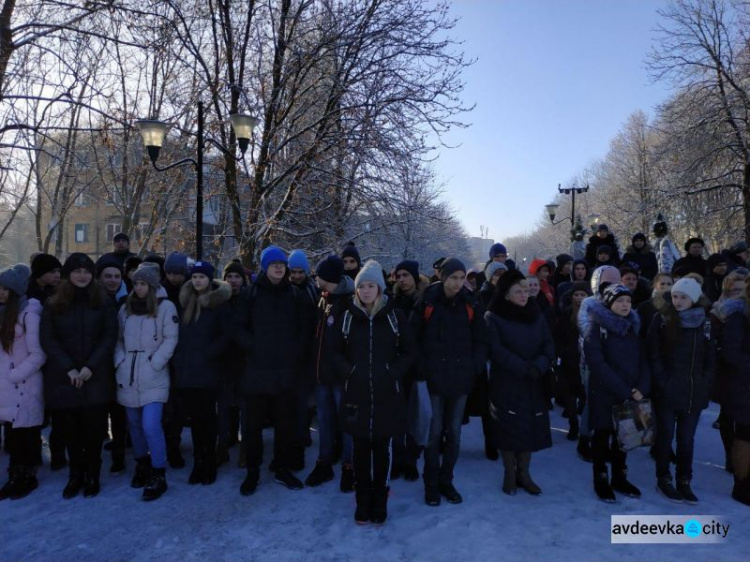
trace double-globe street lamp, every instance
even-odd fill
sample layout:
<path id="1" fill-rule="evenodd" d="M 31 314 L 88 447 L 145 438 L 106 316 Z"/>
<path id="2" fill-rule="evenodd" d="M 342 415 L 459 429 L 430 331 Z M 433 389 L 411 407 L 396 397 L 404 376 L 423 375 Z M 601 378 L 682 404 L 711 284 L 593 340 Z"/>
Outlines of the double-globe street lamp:
<path id="1" fill-rule="evenodd" d="M 151 161 L 155 169 L 162 172 L 186 164 L 192 164 L 196 172 L 196 261 L 202 260 L 203 250 L 203 173 L 204 145 L 207 140 L 229 157 L 236 159 L 234 154 L 215 140 L 204 136 L 204 108 L 203 101 L 198 101 L 197 158 L 186 158 L 162 168 L 156 164 L 166 135 L 168 125 L 164 122 L 153 120 L 140 120 L 136 122 Z M 260 122 L 257 118 L 244 114 L 231 114 L 230 119 L 233 130 L 243 157 L 247 149 L 254 128 Z"/>
<path id="2" fill-rule="evenodd" d="M 556 222 L 554 220 L 560 205 L 555 203 L 552 203 L 545 206 L 551 222 L 553 225 L 557 225 L 567 220 L 570 220 L 572 228 L 571 233 L 571 238 L 574 239 L 577 232 L 583 232 L 583 227 L 581 223 L 581 217 L 576 215 L 575 208 L 576 195 L 588 192 L 590 188 L 588 184 L 584 187 L 578 187 L 562 188 L 560 183 L 558 186 L 558 190 L 560 194 L 571 195 L 571 217 L 566 217 Z"/>

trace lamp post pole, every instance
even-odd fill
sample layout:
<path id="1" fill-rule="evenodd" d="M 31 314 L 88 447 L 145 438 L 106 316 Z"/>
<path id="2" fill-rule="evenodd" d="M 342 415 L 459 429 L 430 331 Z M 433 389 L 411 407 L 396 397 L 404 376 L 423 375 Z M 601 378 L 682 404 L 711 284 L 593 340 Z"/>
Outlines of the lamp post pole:
<path id="1" fill-rule="evenodd" d="M 196 175 L 196 261 L 201 261 L 203 253 L 203 169 L 204 147 L 204 109 L 203 102 L 199 100 L 198 105 L 197 153 Z"/>

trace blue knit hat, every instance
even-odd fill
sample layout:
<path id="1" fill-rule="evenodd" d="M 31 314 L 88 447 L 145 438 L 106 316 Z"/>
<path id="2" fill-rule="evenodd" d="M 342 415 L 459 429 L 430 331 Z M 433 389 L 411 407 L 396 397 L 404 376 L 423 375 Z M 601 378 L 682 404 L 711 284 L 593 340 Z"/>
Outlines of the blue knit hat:
<path id="1" fill-rule="evenodd" d="M 310 271 L 310 266 L 307 258 L 303 250 L 299 249 L 291 251 L 289 255 L 288 261 L 288 265 L 289 269 L 302 269 L 305 273 L 309 275 Z"/>
<path id="2" fill-rule="evenodd" d="M 187 255 L 183 253 L 174 251 L 168 255 L 164 263 L 164 273 L 188 275 L 188 264 Z"/>
<path id="3" fill-rule="evenodd" d="M 383 268 L 379 263 L 373 260 L 368 260 L 364 265 L 356 277 L 355 282 L 355 287 L 359 287 L 361 283 L 368 282 L 373 282 L 379 287 L 381 295 L 386 289 L 386 284 L 383 275 Z"/>
<path id="4" fill-rule="evenodd" d="M 190 271 L 191 276 L 196 273 L 205 275 L 210 279 L 208 280 L 213 280 L 215 271 L 213 266 L 211 263 L 204 261 L 196 261 Z"/>
<path id="5" fill-rule="evenodd" d="M 272 262 L 282 262 L 286 265 L 288 262 L 286 254 L 278 246 L 271 245 L 264 249 L 261 254 L 261 266 L 264 271 L 267 271 Z"/>
<path id="6" fill-rule="evenodd" d="M 491 246 L 489 253 L 489 258 L 492 259 L 498 254 L 507 254 L 507 250 L 505 246 L 500 243 L 496 243 Z"/>
<path id="7" fill-rule="evenodd" d="M 31 270 L 26 264 L 18 264 L 10 268 L 5 270 L 0 273 L 0 285 L 13 292 L 20 297 L 25 296 L 28 285 L 29 278 L 31 275 Z"/>

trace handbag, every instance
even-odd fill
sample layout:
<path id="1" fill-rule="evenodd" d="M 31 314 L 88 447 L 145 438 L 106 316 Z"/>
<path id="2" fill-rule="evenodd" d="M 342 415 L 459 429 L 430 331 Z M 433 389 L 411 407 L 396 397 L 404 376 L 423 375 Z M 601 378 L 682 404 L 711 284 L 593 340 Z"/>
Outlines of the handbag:
<path id="1" fill-rule="evenodd" d="M 613 406 L 612 411 L 620 451 L 626 452 L 639 447 L 652 445 L 654 441 L 654 426 L 652 414 L 652 404 L 648 398 L 640 401 L 630 400 Z"/>
<path id="2" fill-rule="evenodd" d="M 429 392 L 426 381 L 415 381 L 409 400 L 407 416 L 407 423 L 408 431 L 414 440 L 415 444 L 420 447 L 426 447 L 428 443 L 432 418 L 432 410 Z"/>

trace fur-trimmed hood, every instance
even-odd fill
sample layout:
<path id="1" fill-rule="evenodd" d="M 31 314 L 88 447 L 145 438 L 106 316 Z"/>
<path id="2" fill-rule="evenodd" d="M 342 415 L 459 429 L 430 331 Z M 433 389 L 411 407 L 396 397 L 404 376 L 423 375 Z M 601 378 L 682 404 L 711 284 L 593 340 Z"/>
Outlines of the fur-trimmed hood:
<path id="1" fill-rule="evenodd" d="M 725 323 L 730 316 L 735 313 L 745 313 L 746 307 L 744 299 L 738 298 L 730 298 L 722 301 L 718 301 L 712 306 L 711 313 L 713 315 L 723 323 Z"/>
<path id="2" fill-rule="evenodd" d="M 426 275 L 420 274 L 419 277 L 419 281 L 416 286 L 416 291 L 415 300 L 420 300 L 431 283 L 430 280 Z M 397 282 L 394 286 L 393 293 L 394 297 L 406 296 L 400 288 Z"/>
<path id="3" fill-rule="evenodd" d="M 229 300 L 233 294 L 231 288 L 226 282 L 219 280 L 212 280 L 209 286 L 209 291 L 200 295 L 195 291 L 191 282 L 186 282 L 182 287 L 180 291 L 180 303 L 183 308 L 183 323 L 189 323 L 193 318 L 197 321 L 200 316 L 200 311 L 204 308 L 209 309 L 213 309 L 217 308 Z"/>
<path id="4" fill-rule="evenodd" d="M 640 319 L 637 313 L 632 309 L 627 317 L 623 317 L 616 314 L 604 306 L 603 302 L 595 300 L 591 302 L 588 310 L 591 320 L 607 330 L 620 335 L 625 335 L 631 328 L 637 335 L 640 331 Z"/>

